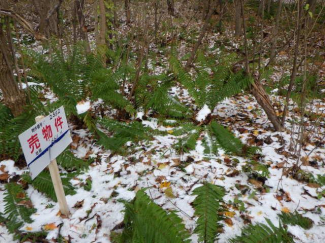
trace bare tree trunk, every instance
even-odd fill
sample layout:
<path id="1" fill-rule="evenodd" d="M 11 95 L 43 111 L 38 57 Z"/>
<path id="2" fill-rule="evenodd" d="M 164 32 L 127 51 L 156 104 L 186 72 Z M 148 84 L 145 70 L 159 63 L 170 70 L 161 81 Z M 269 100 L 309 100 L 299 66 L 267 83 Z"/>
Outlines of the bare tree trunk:
<path id="1" fill-rule="evenodd" d="M 288 90 L 286 97 L 285 104 L 283 112 L 282 121 L 282 125 L 284 125 L 287 111 L 288 109 L 289 102 L 293 86 L 296 78 L 298 66 L 297 63 L 299 53 L 300 37 L 301 25 L 302 9 L 302 5 L 303 1 L 301 0 L 299 0 L 298 3 L 298 9 L 296 29 L 296 34 L 295 47 L 294 54 L 293 65 L 291 74 L 290 79 Z"/>
<path id="2" fill-rule="evenodd" d="M 272 0 L 268 0 L 267 5 L 268 3 L 267 8 L 267 13 L 270 13 L 272 2 Z"/>
<path id="3" fill-rule="evenodd" d="M 117 10 L 116 12 L 117 8 L 117 0 L 113 0 L 114 7 L 113 12 L 113 17 L 114 15 L 113 20 L 113 24 L 115 29 L 119 28 L 118 27 L 118 21 Z"/>
<path id="4" fill-rule="evenodd" d="M 281 131 L 283 128 L 279 119 L 276 114 L 268 95 L 265 91 L 263 87 L 257 78 L 255 78 L 250 90 L 254 97 L 256 98 L 257 102 L 265 112 L 266 113 L 268 118 L 276 131 Z M 246 32 L 245 16 L 244 15 L 243 0 L 240 0 L 241 8 L 241 13 L 243 21 L 244 40 L 245 52 L 245 65 L 246 75 L 250 75 L 249 63 L 248 56 L 248 46 Z"/>
<path id="5" fill-rule="evenodd" d="M 308 12 L 312 13 L 312 15 L 314 14 L 316 6 L 316 0 L 308 0 L 307 3 L 308 5 L 309 3 L 309 7 Z M 312 17 L 308 15 L 306 24 L 306 28 L 309 28 L 311 26 L 312 18 Z"/>
<path id="6" fill-rule="evenodd" d="M 169 15 L 174 16 L 175 16 L 175 15 L 174 0 L 167 0 L 167 4 L 168 10 Z"/>
<path id="7" fill-rule="evenodd" d="M 278 32 L 280 19 L 282 8 L 282 6 L 283 0 L 279 0 L 278 2 L 278 6 L 275 25 L 272 32 L 272 37 L 270 59 L 269 63 L 271 63 L 273 62 L 275 57 L 276 57 L 276 48 L 278 37 Z"/>
<path id="8" fill-rule="evenodd" d="M 99 33 L 99 39 L 98 44 L 101 45 L 105 45 L 106 29 L 106 20 L 105 7 L 104 0 L 99 0 L 100 19 L 99 28 L 100 28 Z"/>
<path id="9" fill-rule="evenodd" d="M 41 0 L 33 0 L 33 3 L 38 14 L 40 18 L 40 22 L 38 26 L 39 30 L 39 32 L 46 36 L 46 37 L 50 37 L 51 35 L 52 34 L 57 35 L 59 34 L 58 27 L 58 16 L 56 12 L 57 8 L 59 8 L 61 3 L 62 3 L 62 0 L 60 0 L 59 5 L 57 5 L 57 1 Z"/>
<path id="10" fill-rule="evenodd" d="M 131 15 L 130 4 L 130 0 L 125 0 L 125 10 L 126 20 L 126 24 L 130 24 L 131 22 Z"/>
<path id="11" fill-rule="evenodd" d="M 276 114 L 268 95 L 265 91 L 263 87 L 258 80 L 255 80 L 252 86 L 251 91 L 251 92 L 256 99 L 257 102 L 262 108 L 265 112 L 268 118 L 272 124 L 276 131 L 281 131 L 283 128 L 279 119 Z"/>
<path id="12" fill-rule="evenodd" d="M 155 16 L 154 24 L 154 28 L 155 42 L 157 45 L 157 40 L 158 24 L 158 8 L 159 0 L 155 0 L 154 5 L 154 18 Z"/>
<path id="13" fill-rule="evenodd" d="M 210 6 L 211 4 L 211 0 L 208 0 L 204 1 L 205 3 L 203 7 L 204 8 L 202 12 L 203 12 L 202 17 L 203 20 L 205 20 L 208 15 Z"/>
<path id="14" fill-rule="evenodd" d="M 9 50 L 8 44 L 8 40 L 4 34 L 2 24 L 0 24 L 0 43 L 1 41 L 0 50 L 0 88 L 3 94 L 4 102 L 9 108 L 15 117 L 20 115 L 23 111 L 23 109 L 26 103 L 24 92 L 19 89 L 18 85 L 14 79 L 12 70 L 11 57 L 10 59 L 11 54 Z"/>
<path id="15" fill-rule="evenodd" d="M 240 0 L 236 0 L 234 1 L 235 3 L 235 36 L 237 36 L 237 37 L 242 35 L 242 19 L 241 14 L 242 10 L 241 9 L 241 5 Z"/>
<path id="16" fill-rule="evenodd" d="M 207 30 L 210 22 L 210 20 L 214 11 L 215 4 L 211 4 L 214 6 L 210 6 L 209 12 L 205 20 L 204 24 L 202 28 L 198 39 L 191 53 L 191 55 L 187 61 L 186 65 L 185 66 L 185 70 L 191 69 L 190 68 L 195 60 L 196 54 L 199 47 L 200 46 L 204 36 L 205 36 Z"/>
<path id="17" fill-rule="evenodd" d="M 85 43 L 85 47 L 86 53 L 91 53 L 89 41 L 88 39 L 87 28 L 85 24 L 85 19 L 83 13 L 84 4 L 84 0 L 75 0 L 75 8 L 76 14 L 79 24 L 79 29 L 80 35 L 82 39 Z"/>

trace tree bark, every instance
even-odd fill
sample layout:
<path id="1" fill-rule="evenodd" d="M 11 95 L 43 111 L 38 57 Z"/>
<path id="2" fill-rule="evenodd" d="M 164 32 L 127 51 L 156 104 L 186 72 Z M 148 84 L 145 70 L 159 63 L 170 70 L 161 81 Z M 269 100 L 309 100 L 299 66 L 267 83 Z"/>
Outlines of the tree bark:
<path id="1" fill-rule="evenodd" d="M 168 10 L 169 15 L 174 16 L 175 16 L 175 15 L 174 0 L 167 0 L 167 4 Z"/>
<path id="2" fill-rule="evenodd" d="M 99 0 L 100 17 L 99 28 L 100 28 L 99 33 L 99 37 L 98 44 L 101 45 L 105 45 L 106 29 L 106 20 L 105 7 L 104 0 Z"/>
<path id="3" fill-rule="evenodd" d="M 236 0 L 234 1 L 235 3 L 235 36 L 238 37 L 242 35 L 242 19 L 241 14 L 242 10 L 241 9 L 241 5 L 240 0 Z"/>
<path id="4" fill-rule="evenodd" d="M 302 9 L 302 5 L 303 1 L 302 0 L 298 0 L 298 9 L 296 29 L 296 36 L 294 54 L 293 65 L 291 73 L 290 80 L 286 97 L 285 104 L 283 112 L 282 121 L 282 125 L 284 125 L 287 111 L 288 109 L 289 101 L 294 83 L 296 78 L 298 67 L 297 63 L 298 59 L 299 52 L 300 38 L 301 25 Z"/>
<path id="5" fill-rule="evenodd" d="M 4 33 L 2 24 L 0 24 L 0 43 L 1 41 L 0 50 L 0 88 L 2 92 L 5 105 L 11 110 L 12 114 L 16 117 L 20 115 L 23 111 L 23 109 L 26 103 L 24 92 L 20 90 L 17 83 L 14 79 L 12 70 L 11 55 L 8 44 L 8 41 Z"/>
<path id="6" fill-rule="evenodd" d="M 252 86 L 251 91 L 257 102 L 262 108 L 265 112 L 268 118 L 272 124 L 276 131 L 281 131 L 283 127 L 282 126 L 280 121 L 276 114 L 268 95 L 265 91 L 262 85 L 256 80 Z"/>
<path id="7" fill-rule="evenodd" d="M 131 22 L 131 15 L 130 4 L 130 0 L 125 0 L 125 10 L 126 20 L 126 24 L 130 24 Z"/>
<path id="8" fill-rule="evenodd" d="M 271 63 L 273 62 L 275 57 L 276 57 L 276 48 L 278 37 L 278 32 L 280 19 L 282 8 L 282 6 L 283 0 L 279 0 L 278 3 L 277 15 L 276 16 L 275 25 L 272 32 L 273 38 L 272 37 L 271 48 L 270 59 L 269 63 Z"/>
<path id="9" fill-rule="evenodd" d="M 201 44 L 202 40 L 205 35 L 209 25 L 210 21 L 211 18 L 214 11 L 215 4 L 210 4 L 213 6 L 210 6 L 209 12 L 205 20 L 204 24 L 202 28 L 198 39 L 191 53 L 191 55 L 187 61 L 186 65 L 185 66 L 185 70 L 188 70 L 192 65 L 195 60 L 196 54 L 198 49 Z"/>
<path id="10" fill-rule="evenodd" d="M 75 0 L 75 8 L 77 19 L 78 19 L 80 36 L 81 38 L 85 43 L 85 49 L 88 54 L 91 52 L 89 41 L 88 39 L 87 28 L 85 24 L 85 19 L 83 13 L 84 4 L 84 0 Z"/>
<path id="11" fill-rule="evenodd" d="M 46 36 L 47 38 L 51 36 L 52 34 L 57 35 L 59 34 L 58 27 L 58 16 L 56 11 L 55 11 L 57 7 L 60 7 L 60 3 L 62 3 L 62 0 L 57 4 L 57 1 L 41 0 L 33 0 L 33 3 L 36 10 L 40 18 L 40 21 L 38 27 L 39 28 L 39 32 Z"/>
<path id="12" fill-rule="evenodd" d="M 258 78 L 255 78 L 254 82 L 251 87 L 250 91 L 257 101 L 257 102 L 265 112 L 266 113 L 268 118 L 276 131 L 282 131 L 283 128 L 281 123 L 279 119 L 276 114 L 268 95 L 265 91 L 263 87 L 260 83 Z M 248 46 L 246 32 L 245 16 L 244 15 L 243 0 L 240 0 L 241 9 L 241 13 L 243 24 L 244 38 L 245 56 L 245 67 L 246 75 L 251 75 L 250 72 L 248 56 Z"/>

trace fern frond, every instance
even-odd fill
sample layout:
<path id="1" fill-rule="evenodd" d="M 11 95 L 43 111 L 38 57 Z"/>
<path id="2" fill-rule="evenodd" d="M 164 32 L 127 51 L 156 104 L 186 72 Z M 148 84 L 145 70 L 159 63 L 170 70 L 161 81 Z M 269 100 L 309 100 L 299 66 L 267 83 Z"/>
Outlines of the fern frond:
<path id="1" fill-rule="evenodd" d="M 222 207 L 221 205 L 223 196 L 226 194 L 223 188 L 206 182 L 203 186 L 197 188 L 193 191 L 193 195 L 197 195 L 193 203 L 195 211 L 194 215 L 198 216 L 197 225 L 194 231 L 196 233 L 199 235 L 199 242 L 213 243 L 217 239 L 218 233 L 218 228 L 221 227 L 219 223 L 221 219 L 218 213 L 221 211 Z"/>
<path id="2" fill-rule="evenodd" d="M 254 160 L 250 160 L 252 161 L 247 162 L 247 164 L 242 167 L 242 169 L 244 172 L 252 174 L 257 173 L 256 176 L 269 177 L 270 172 L 269 171 L 267 166 L 258 162 Z"/>
<path id="3" fill-rule="evenodd" d="M 141 140 L 148 140 L 152 139 L 153 130 L 147 127 L 145 127 L 139 122 L 135 121 L 128 123 L 115 121 L 110 119 L 105 118 L 101 120 L 100 119 L 99 123 L 106 128 L 107 128 L 112 135 L 109 137 L 102 132 L 97 129 L 97 133 L 101 139 L 99 141 L 104 147 L 113 151 L 117 151 L 121 150 L 124 144 L 129 141 L 137 142 Z"/>
<path id="4" fill-rule="evenodd" d="M 250 225 L 246 227 L 245 226 L 243 230 L 241 235 L 229 240 L 231 241 L 228 242 L 235 243 L 259 243 L 263 242 L 268 243 L 292 243 L 294 242 L 291 235 L 287 232 L 286 228 L 281 224 L 280 223 L 279 227 L 275 227 L 273 223 L 268 219 L 266 219 L 267 225 L 265 224 L 259 223 L 254 225 Z"/>
<path id="5" fill-rule="evenodd" d="M 218 152 L 218 147 L 214 137 L 212 135 L 211 126 L 205 126 L 204 131 L 205 131 L 205 135 L 203 141 L 202 139 L 202 144 L 204 147 L 205 148 L 204 153 L 210 155 L 216 155 Z"/>
<path id="6" fill-rule="evenodd" d="M 260 151 L 261 150 L 257 147 L 251 147 L 244 144 L 229 131 L 221 125 L 214 121 L 211 124 L 211 128 L 220 146 L 230 153 L 241 156 L 248 156 L 253 155 L 256 151 Z"/>
<path id="7" fill-rule="evenodd" d="M 25 192 L 21 186 L 15 183 L 8 183 L 5 187 L 7 191 L 6 191 L 4 199 L 5 203 L 5 208 L 4 212 L 8 220 L 10 221 L 14 220 L 15 224 L 20 225 L 19 222 L 33 223 L 31 222 L 33 222 L 30 216 L 37 211 L 33 208 L 31 208 L 22 203 L 24 201 L 30 201 L 30 200 Z"/>
<path id="8" fill-rule="evenodd" d="M 243 146 L 244 146 L 240 140 L 241 139 L 236 138 L 233 134 L 221 125 L 214 121 L 211 124 L 211 128 L 217 140 L 221 147 L 225 149 L 226 151 L 237 155 L 241 155 L 242 153 Z"/>
<path id="9" fill-rule="evenodd" d="M 176 150 L 182 152 L 188 152 L 195 149 L 197 142 L 201 132 L 201 128 L 197 128 L 195 129 L 190 131 L 186 133 L 182 136 L 181 137 L 176 144 L 175 147 Z"/>
<path id="10" fill-rule="evenodd" d="M 44 169 L 33 181 L 31 178 L 28 174 L 23 174 L 22 176 L 23 180 L 24 180 L 33 186 L 34 188 L 43 193 L 49 198 L 56 202 L 57 202 L 57 200 L 51 177 L 49 171 L 45 170 Z M 69 173 L 68 176 L 61 175 L 61 178 L 64 190 L 66 195 L 73 195 L 76 193 L 75 188 L 70 182 L 70 180 L 77 174 L 73 173 Z"/>
<path id="11" fill-rule="evenodd" d="M 67 149 L 57 157 L 57 163 L 67 171 L 69 172 L 79 170 L 84 170 L 88 168 L 89 167 L 89 163 L 85 161 L 74 156 L 72 152 L 71 151 Z"/>
<path id="12" fill-rule="evenodd" d="M 5 125 L 4 123 L 0 131 L 0 154 L 4 155 L 8 155 L 14 159 L 15 161 L 21 153 L 21 148 L 18 137 L 19 135 L 33 125 L 35 122 L 36 113 L 32 109 L 28 110 L 26 107 L 26 111 L 19 116 L 14 118 L 10 119 L 10 116 L 7 116 L 7 120 Z"/>
<path id="13" fill-rule="evenodd" d="M 166 212 L 159 206 L 152 201 L 145 192 L 144 190 L 137 191 L 137 193 L 133 203 L 127 203 L 126 207 L 124 223 L 125 223 L 126 227 L 122 235 L 123 242 L 132 242 L 153 243 L 151 242 L 160 243 L 168 243 L 172 242 L 175 243 L 188 242 L 189 235 L 184 226 L 181 219 L 173 212 Z"/>
<path id="14" fill-rule="evenodd" d="M 313 225 L 313 221 L 309 218 L 305 217 L 301 215 L 296 211 L 293 213 L 285 213 L 283 212 L 279 215 L 278 215 L 284 225 L 289 225 L 287 224 L 294 225 L 298 225 L 304 229 L 310 229 Z"/>

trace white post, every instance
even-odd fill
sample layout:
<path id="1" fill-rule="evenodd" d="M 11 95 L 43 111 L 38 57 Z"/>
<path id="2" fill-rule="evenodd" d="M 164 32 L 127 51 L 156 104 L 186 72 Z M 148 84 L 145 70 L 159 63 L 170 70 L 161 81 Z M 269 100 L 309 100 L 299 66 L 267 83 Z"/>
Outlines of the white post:
<path id="1" fill-rule="evenodd" d="M 67 216 L 69 215 L 69 210 L 66 199 L 62 183 L 60 176 L 59 171 L 56 160 L 55 158 L 54 160 L 52 160 L 48 166 L 50 173 L 52 181 L 54 188 L 61 213 Z M 45 118 L 43 117 L 45 116 L 37 116 L 35 119 L 36 122 L 38 122 Z"/>

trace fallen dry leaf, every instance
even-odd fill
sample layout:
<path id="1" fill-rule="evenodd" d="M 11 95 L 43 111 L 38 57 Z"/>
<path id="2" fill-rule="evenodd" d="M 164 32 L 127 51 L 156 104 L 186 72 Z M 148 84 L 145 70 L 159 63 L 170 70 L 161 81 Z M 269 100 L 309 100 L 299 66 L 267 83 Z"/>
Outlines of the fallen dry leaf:
<path id="1" fill-rule="evenodd" d="M 3 173 L 5 174 L 0 174 L 0 182 L 7 182 L 8 178 L 9 178 L 9 174 L 7 173 Z"/>
<path id="2" fill-rule="evenodd" d="M 236 213 L 234 212 L 226 211 L 228 212 L 224 212 L 224 214 L 225 216 L 230 218 L 234 217 Z"/>
<path id="3" fill-rule="evenodd" d="M 23 199 L 26 197 L 26 194 L 22 192 L 19 192 L 16 196 L 16 198 Z"/>
<path id="4" fill-rule="evenodd" d="M 319 184 L 315 183 L 308 183 L 307 186 L 313 188 L 318 188 L 321 186 Z"/>
<path id="5" fill-rule="evenodd" d="M 280 210 L 285 213 L 290 213 L 290 209 L 286 207 L 284 207 Z"/>
<path id="6" fill-rule="evenodd" d="M 249 179 L 248 182 L 252 184 L 257 188 L 262 188 L 263 186 L 262 182 L 258 181 L 254 179 Z"/>
<path id="7" fill-rule="evenodd" d="M 227 218 L 224 220 L 225 222 L 229 227 L 233 226 L 233 221 L 229 218 Z"/>
<path id="8" fill-rule="evenodd" d="M 158 163 L 158 169 L 162 170 L 163 169 L 168 165 L 164 163 Z"/>
<path id="9" fill-rule="evenodd" d="M 22 205 L 28 208 L 33 208 L 33 205 L 31 201 L 29 200 L 23 200 L 18 203 L 16 204 L 21 205 Z"/>
<path id="10" fill-rule="evenodd" d="M 1 165 L 0 167 L 0 171 L 5 172 L 7 172 L 5 170 L 6 166 L 5 165 Z"/>
<path id="11" fill-rule="evenodd" d="M 160 185 L 161 190 L 163 188 L 170 187 L 170 184 L 172 183 L 165 181 L 163 181 Z"/>
<path id="12" fill-rule="evenodd" d="M 43 227 L 44 229 L 44 230 L 48 231 L 56 229 L 58 227 L 54 224 L 56 223 L 49 223 L 51 224 L 47 224 Z"/>
<path id="13" fill-rule="evenodd" d="M 164 192 L 167 197 L 172 198 L 176 198 L 176 197 L 173 193 L 173 191 L 171 187 L 167 187 L 167 188 Z"/>
<path id="14" fill-rule="evenodd" d="M 74 204 L 73 208 L 81 208 L 83 206 L 84 202 L 84 200 L 80 200 L 82 201 L 77 201 L 75 205 Z"/>
<path id="15" fill-rule="evenodd" d="M 33 228 L 29 226 L 25 226 L 27 227 L 25 228 L 28 232 L 29 231 L 33 230 Z"/>

